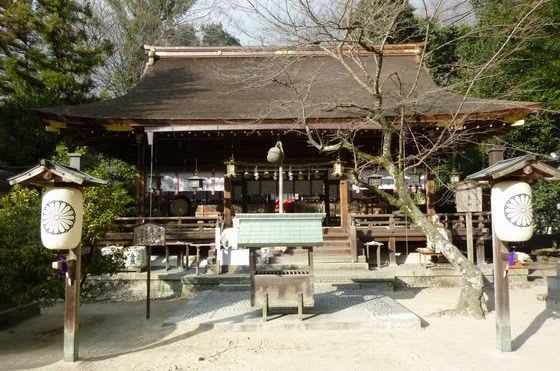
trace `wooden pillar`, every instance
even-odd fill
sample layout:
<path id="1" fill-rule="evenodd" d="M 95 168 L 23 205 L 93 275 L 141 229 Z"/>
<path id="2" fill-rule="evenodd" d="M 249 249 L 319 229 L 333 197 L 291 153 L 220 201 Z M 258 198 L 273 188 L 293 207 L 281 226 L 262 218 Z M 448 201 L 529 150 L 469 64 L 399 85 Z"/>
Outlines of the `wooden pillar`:
<path id="1" fill-rule="evenodd" d="M 481 265 L 486 263 L 485 254 L 485 241 L 483 236 L 479 235 L 476 242 L 476 253 L 477 265 Z M 485 221 L 484 217 L 482 213 L 479 213 L 478 220 L 478 225 L 477 227 L 479 231 L 479 233 L 485 233 L 483 232 L 488 229 L 485 228 Z M 491 220 L 491 215 L 490 217 L 490 222 Z"/>
<path id="2" fill-rule="evenodd" d="M 353 225 L 348 226 L 350 240 L 350 244 L 352 260 L 353 262 L 357 262 L 358 260 L 358 247 L 357 230 L 356 226 L 352 223 Z"/>
<path id="3" fill-rule="evenodd" d="M 388 239 L 389 261 L 389 266 L 393 266 L 397 265 L 396 260 L 396 241 L 395 237 L 391 237 Z M 393 216 L 391 215 L 389 218 L 389 230 L 392 232 L 396 231 L 395 230 L 395 221 Z"/>
<path id="4" fill-rule="evenodd" d="M 247 181 L 244 177 L 242 180 L 242 191 L 241 189 L 242 195 L 242 211 L 243 213 L 247 213 L 248 211 L 248 203 L 247 194 L 248 190 L 247 185 Z"/>
<path id="5" fill-rule="evenodd" d="M 224 186 L 224 227 L 227 228 L 232 226 L 233 207 L 232 206 L 232 183 L 231 179 L 225 179 Z"/>
<path id="6" fill-rule="evenodd" d="M 496 314 L 496 341 L 497 349 L 502 352 L 511 352 L 511 333 L 510 316 L 509 293 L 509 282 L 507 274 L 508 264 L 508 253 L 507 244 L 499 239 L 493 231 L 493 251 L 494 273 L 495 306 Z"/>
<path id="7" fill-rule="evenodd" d="M 425 187 L 426 195 L 426 209 L 427 215 L 432 215 L 436 214 L 435 205 L 435 181 L 433 172 L 427 169 L 426 174 L 426 183 Z"/>
<path id="8" fill-rule="evenodd" d="M 349 193 L 348 190 L 348 180 L 344 179 L 340 179 L 339 183 L 340 207 L 340 211 L 341 227 L 346 230 L 348 227 L 349 201 L 348 196 Z"/>
<path id="9" fill-rule="evenodd" d="M 328 174 L 327 174 L 324 180 L 324 205 L 326 216 L 326 225 L 329 225 L 330 213 L 330 189 L 329 185 Z"/>
<path id="10" fill-rule="evenodd" d="M 472 214 L 471 212 L 467 212 L 465 216 L 466 233 L 467 245 L 467 254 L 468 260 L 472 263 L 474 263 L 474 259 L 473 228 Z"/>
<path id="11" fill-rule="evenodd" d="M 485 243 L 484 239 L 481 235 L 477 240 L 476 247 L 476 255 L 477 265 L 480 265 L 485 264 Z"/>
<path id="12" fill-rule="evenodd" d="M 145 210 L 145 194 L 146 186 L 145 181 L 146 177 L 145 160 L 145 153 L 144 134 L 140 133 L 136 133 L 137 155 L 137 162 L 136 185 L 137 216 L 144 216 Z"/>
<path id="13" fill-rule="evenodd" d="M 65 281 L 65 294 L 64 327 L 64 342 L 63 357 L 65 362 L 74 362 L 78 360 L 79 354 L 79 318 L 80 296 L 81 264 L 81 248 L 70 249 L 67 256 L 68 270 L 68 276 Z"/>
<path id="14" fill-rule="evenodd" d="M 389 257 L 389 265 L 391 266 L 395 266 L 397 265 L 396 260 L 396 241 L 395 237 L 390 237 L 388 241 Z"/>

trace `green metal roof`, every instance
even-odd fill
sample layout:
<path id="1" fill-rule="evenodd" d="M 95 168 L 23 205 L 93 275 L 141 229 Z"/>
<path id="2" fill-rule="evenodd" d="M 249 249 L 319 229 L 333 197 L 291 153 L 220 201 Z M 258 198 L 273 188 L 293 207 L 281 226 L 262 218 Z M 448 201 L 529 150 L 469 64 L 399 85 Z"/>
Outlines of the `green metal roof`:
<path id="1" fill-rule="evenodd" d="M 325 217 L 325 213 L 263 214 L 265 213 L 255 214 L 237 214 L 236 217 L 239 221 L 238 244 L 241 247 L 256 248 L 277 246 L 302 247 L 317 246 L 322 245 L 323 241 L 322 219 Z"/>

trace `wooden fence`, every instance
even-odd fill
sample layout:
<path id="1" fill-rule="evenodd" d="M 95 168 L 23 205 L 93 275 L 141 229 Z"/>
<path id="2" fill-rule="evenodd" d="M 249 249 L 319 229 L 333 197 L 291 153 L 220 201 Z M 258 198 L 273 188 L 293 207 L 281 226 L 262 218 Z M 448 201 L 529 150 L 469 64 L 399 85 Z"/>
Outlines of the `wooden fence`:
<path id="1" fill-rule="evenodd" d="M 217 225 L 221 225 L 221 218 L 218 216 L 208 216 L 204 217 L 122 217 L 116 218 L 109 231 L 105 234 L 105 239 L 99 244 L 104 245 L 131 245 L 133 242 L 133 228 L 146 222 L 150 222 L 164 226 L 166 229 L 166 239 L 168 243 L 179 242 L 206 242 L 215 240 L 215 229 Z"/>

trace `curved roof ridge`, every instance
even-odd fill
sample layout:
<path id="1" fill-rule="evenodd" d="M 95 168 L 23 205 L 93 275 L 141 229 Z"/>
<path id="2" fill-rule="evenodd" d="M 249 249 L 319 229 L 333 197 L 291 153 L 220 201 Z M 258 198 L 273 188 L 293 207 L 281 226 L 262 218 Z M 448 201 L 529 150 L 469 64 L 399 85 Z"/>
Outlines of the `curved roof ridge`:
<path id="1" fill-rule="evenodd" d="M 147 51 L 150 56 L 154 56 L 159 58 L 204 57 L 234 57 L 238 56 L 245 57 L 283 55 L 307 56 L 310 55 L 328 55 L 327 50 L 319 45 L 272 46 L 167 46 L 145 45 L 142 47 Z M 405 44 L 389 44 L 382 46 L 374 46 L 375 51 L 382 51 L 384 55 L 407 56 L 415 56 L 421 54 L 424 44 L 422 43 L 409 43 Z M 365 55 L 372 53 L 364 49 L 357 49 L 353 48 L 351 52 Z M 349 52 L 350 48 L 346 47 L 344 51 Z"/>

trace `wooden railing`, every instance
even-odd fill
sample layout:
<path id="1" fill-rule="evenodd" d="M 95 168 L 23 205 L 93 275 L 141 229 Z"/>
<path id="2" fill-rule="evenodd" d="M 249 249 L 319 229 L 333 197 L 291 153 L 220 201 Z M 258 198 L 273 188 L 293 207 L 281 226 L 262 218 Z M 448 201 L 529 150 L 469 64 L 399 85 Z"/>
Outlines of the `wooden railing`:
<path id="1" fill-rule="evenodd" d="M 205 217 L 122 217 L 116 218 L 109 231 L 105 234 L 105 239 L 99 244 L 104 245 L 129 245 L 133 243 L 133 233 L 134 227 L 146 222 L 151 222 L 166 227 L 166 241 L 186 241 L 191 242 L 213 240 L 215 237 L 215 230 L 216 226 L 221 225 L 221 217 L 217 216 L 207 216 Z"/>
<path id="2" fill-rule="evenodd" d="M 349 231 L 355 230 L 358 237 L 350 240 L 352 251 L 358 251 L 358 238 L 374 239 L 388 244 L 392 260 L 396 249 L 396 243 L 400 241 L 425 241 L 426 237 L 412 221 L 404 215 L 394 214 L 374 214 L 370 215 L 356 214 L 350 214 Z M 472 213 L 441 213 L 437 215 L 442 226 L 450 231 L 454 240 L 467 241 L 467 253 L 469 260 L 474 261 L 474 246 L 476 245 L 477 262 L 484 262 L 484 240 L 491 236 L 491 212 L 474 212 Z"/>
<path id="3" fill-rule="evenodd" d="M 363 229 L 378 230 L 382 234 L 388 233 L 391 234 L 413 234 L 422 233 L 412 221 L 404 215 L 392 214 L 375 214 L 371 215 L 355 214 L 350 214 L 351 224 L 355 225 L 357 229 Z M 440 222 L 443 226 L 458 235 L 465 235 L 468 221 L 473 221 L 473 234 L 489 234 L 491 226 L 491 217 L 490 212 L 475 212 L 471 213 L 443 213 L 437 214 Z"/>

